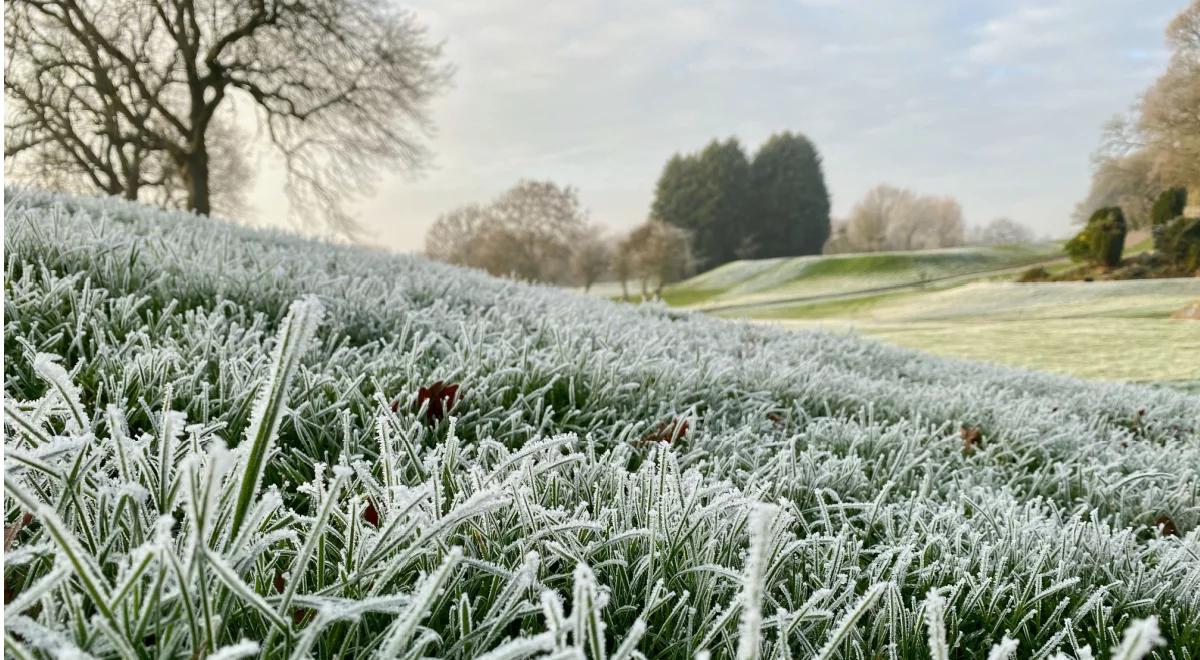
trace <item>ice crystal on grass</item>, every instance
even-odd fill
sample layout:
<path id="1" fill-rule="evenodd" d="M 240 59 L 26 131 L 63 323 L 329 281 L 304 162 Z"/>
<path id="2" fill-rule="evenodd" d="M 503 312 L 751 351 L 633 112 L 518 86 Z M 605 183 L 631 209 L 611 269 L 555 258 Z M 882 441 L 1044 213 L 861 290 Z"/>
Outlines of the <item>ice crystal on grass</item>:
<path id="1" fill-rule="evenodd" d="M 1200 503 L 1200 398 L 1163 389 L 1092 383 L 933 358 L 841 335 L 782 332 L 648 306 L 618 305 L 424 262 L 119 203 L 10 189 L 5 218 L 5 648 L 13 657 L 274 657 L 810 658 L 1049 657 L 1195 658 L 1200 647 Z M 431 419 L 431 399 L 410 406 L 437 381 L 460 386 Z"/>

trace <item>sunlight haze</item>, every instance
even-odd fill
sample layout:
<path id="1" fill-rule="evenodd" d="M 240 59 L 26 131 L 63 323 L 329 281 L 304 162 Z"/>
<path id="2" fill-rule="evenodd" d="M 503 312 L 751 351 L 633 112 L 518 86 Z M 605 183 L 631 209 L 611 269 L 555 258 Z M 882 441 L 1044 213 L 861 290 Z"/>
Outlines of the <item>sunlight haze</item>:
<path id="1" fill-rule="evenodd" d="M 1041 235 L 1062 236 L 1069 230 L 1071 209 L 1088 191 L 1090 161 L 1104 121 L 1128 108 L 1165 65 L 1164 24 L 1186 4 L 1179 0 L 1076 2 L 727 2 L 705 9 L 686 2 L 540 2 L 505 0 L 455 3 L 409 2 L 436 38 L 445 39 L 447 59 L 457 68 L 452 88 L 433 102 L 430 115 L 436 125 L 430 168 L 416 177 L 397 175 L 380 178 L 372 195 L 359 201 L 365 242 L 402 251 L 421 250 L 426 227 L 441 213 L 464 203 L 485 201 L 525 176 L 577 187 L 594 220 L 622 231 L 645 219 L 661 167 L 674 152 L 698 150 L 715 137 L 737 136 L 750 153 L 774 131 L 793 130 L 809 135 L 822 154 L 835 217 L 843 217 L 866 190 L 880 181 L 961 199 L 968 223 L 979 224 L 1009 215 Z M 260 167 L 252 200 L 256 219 L 274 224 L 288 221 L 281 176 Z"/>

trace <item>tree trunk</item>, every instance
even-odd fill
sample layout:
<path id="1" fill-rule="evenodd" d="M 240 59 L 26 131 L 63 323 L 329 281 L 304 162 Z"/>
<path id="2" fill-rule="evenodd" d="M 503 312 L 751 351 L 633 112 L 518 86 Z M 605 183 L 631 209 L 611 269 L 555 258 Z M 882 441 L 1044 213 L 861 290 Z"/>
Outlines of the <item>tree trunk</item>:
<path id="1" fill-rule="evenodd" d="M 622 277 L 621 279 L 622 295 L 622 300 L 627 300 L 629 297 L 628 291 L 627 282 L 626 278 Z"/>
<path id="2" fill-rule="evenodd" d="M 187 187 L 188 199 L 188 209 L 202 215 L 209 215 L 211 211 L 210 195 L 209 158 L 206 147 L 204 144 L 189 154 L 184 164 L 183 176 Z"/>

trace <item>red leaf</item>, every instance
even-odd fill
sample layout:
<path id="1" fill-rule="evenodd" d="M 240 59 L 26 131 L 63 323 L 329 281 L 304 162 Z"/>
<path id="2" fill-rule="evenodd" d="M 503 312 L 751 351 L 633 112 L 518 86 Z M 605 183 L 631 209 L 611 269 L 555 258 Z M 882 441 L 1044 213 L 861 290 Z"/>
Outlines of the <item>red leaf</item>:
<path id="1" fill-rule="evenodd" d="M 652 430 L 647 432 L 641 439 L 644 442 L 663 442 L 670 443 L 676 439 L 681 439 L 685 437 L 689 429 L 689 422 L 686 420 L 665 420 L 658 425 Z"/>
<path id="2" fill-rule="evenodd" d="M 362 514 L 364 520 L 371 524 L 372 526 L 377 527 L 379 526 L 379 514 L 377 509 L 374 504 L 373 500 L 367 497 L 367 505 Z"/>
<path id="3" fill-rule="evenodd" d="M 960 429 L 960 437 L 962 438 L 964 454 L 972 454 L 977 448 L 982 447 L 983 441 L 983 437 L 979 427 L 971 426 L 962 426 Z"/>
<path id="4" fill-rule="evenodd" d="M 1155 523 L 1156 527 L 1159 528 L 1162 536 L 1179 536 L 1178 530 L 1173 520 L 1165 514 L 1157 516 Z"/>
<path id="5" fill-rule="evenodd" d="M 447 384 L 442 381 L 438 381 L 428 387 L 420 387 L 416 401 L 412 404 L 414 412 L 419 411 L 422 405 L 428 402 L 425 414 L 427 421 L 435 423 L 441 420 L 455 406 L 459 384 Z"/>

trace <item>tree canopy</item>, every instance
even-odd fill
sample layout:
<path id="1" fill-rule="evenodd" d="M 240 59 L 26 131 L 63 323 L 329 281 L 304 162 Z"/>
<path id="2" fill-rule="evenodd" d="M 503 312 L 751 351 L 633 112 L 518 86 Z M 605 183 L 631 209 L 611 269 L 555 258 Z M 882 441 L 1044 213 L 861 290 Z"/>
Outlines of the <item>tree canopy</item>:
<path id="1" fill-rule="evenodd" d="M 574 255 L 579 246 L 591 246 L 582 238 L 590 231 L 599 231 L 587 224 L 587 215 L 574 188 L 547 181 L 522 180 L 487 205 L 469 205 L 442 215 L 429 229 L 426 235 L 426 255 L 440 260 L 485 270 L 492 274 L 533 281 L 563 283 L 573 274 Z"/>
<path id="2" fill-rule="evenodd" d="M 698 153 L 672 156 L 665 166 L 657 184 L 651 217 L 691 233 L 696 261 L 704 267 L 712 267 L 738 258 L 765 258 L 819 253 L 830 232 L 829 199 L 817 150 L 807 138 L 799 134 L 784 132 L 772 136 L 759 150 L 751 161 L 736 138 L 711 142 Z"/>
<path id="3" fill-rule="evenodd" d="M 697 154 L 673 156 L 668 162 L 658 182 L 651 214 L 653 218 L 691 233 L 697 260 L 706 267 L 711 267 L 737 258 L 737 250 L 747 238 L 747 219 L 751 201 L 749 183 L 749 162 L 739 142 L 734 137 L 722 142 L 714 140 Z"/>
<path id="4" fill-rule="evenodd" d="M 820 157 L 814 145 L 803 135 L 784 132 L 772 136 L 758 149 L 751 166 L 751 186 L 754 198 L 754 214 L 750 223 L 758 245 L 755 256 L 759 258 L 819 254 L 830 233 L 830 198 L 825 184 Z"/>
<path id="5" fill-rule="evenodd" d="M 1117 116 L 1106 126 L 1101 145 L 1096 155 L 1091 190 L 1077 208 L 1073 218 L 1078 222 L 1086 222 L 1097 209 L 1113 206 L 1120 207 L 1130 227 L 1140 228 L 1150 224 L 1153 204 L 1163 190 L 1174 187 L 1200 187 L 1200 114 L 1196 110 L 1200 105 L 1200 0 L 1195 0 L 1166 27 L 1166 40 L 1171 53 L 1167 69 L 1143 95 L 1129 116 Z"/>
<path id="6" fill-rule="evenodd" d="M 828 246 L 827 252 L 865 252 L 927 249 L 958 246 L 965 242 L 962 206 L 954 198 L 947 196 L 920 195 L 911 191 L 882 183 L 868 191 L 852 210 L 844 228 Z"/>
<path id="7" fill-rule="evenodd" d="M 429 126 L 425 105 L 446 83 L 450 72 L 441 62 L 441 46 L 430 40 L 414 15 L 381 0 L 30 0 L 5 3 L 5 92 L 9 107 L 4 152 L 18 172 L 67 187 L 180 206 L 207 215 L 224 193 L 214 186 L 235 186 L 248 180 L 248 169 L 237 165 L 251 142 L 238 134 L 231 103 L 254 111 L 260 130 L 283 158 L 293 209 L 308 217 L 319 210 L 333 229 L 347 233 L 354 225 L 341 206 L 384 166 L 419 167 L 426 154 L 421 141 Z"/>

